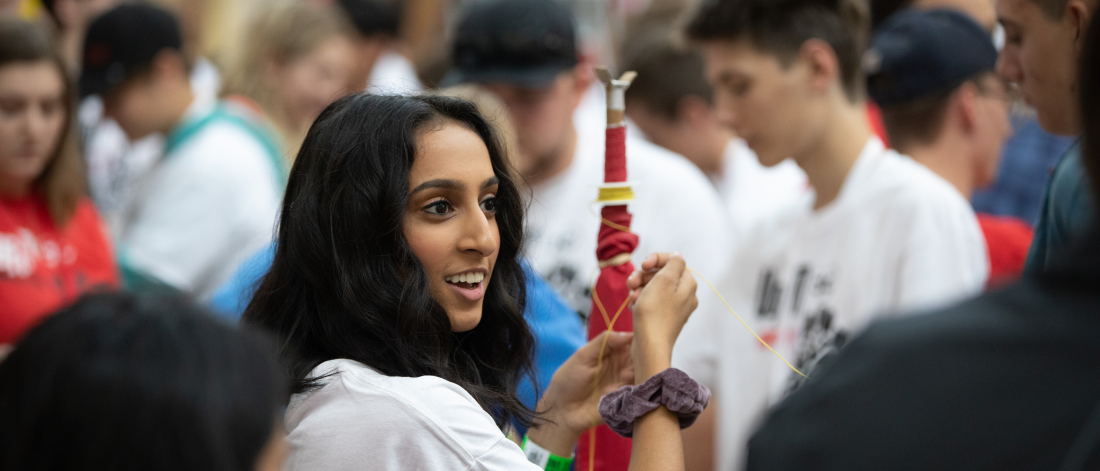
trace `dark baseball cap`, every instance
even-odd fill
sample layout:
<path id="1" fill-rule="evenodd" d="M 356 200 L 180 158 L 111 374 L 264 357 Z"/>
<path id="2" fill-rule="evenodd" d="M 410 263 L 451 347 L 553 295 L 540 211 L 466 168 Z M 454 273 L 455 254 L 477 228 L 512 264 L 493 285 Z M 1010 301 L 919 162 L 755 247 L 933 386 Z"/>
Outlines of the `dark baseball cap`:
<path id="1" fill-rule="evenodd" d="M 80 80 L 80 93 L 82 97 L 95 94 L 103 94 L 122 82 L 135 71 L 151 64 L 155 56 L 164 49 L 181 50 L 182 40 L 179 23 L 173 14 L 161 8 L 142 3 L 126 3 L 102 14 L 90 24 L 85 39 Z"/>
<path id="2" fill-rule="evenodd" d="M 883 107 L 951 92 L 967 80 L 985 72 L 994 72 L 998 54 L 991 37 L 980 25 L 963 13 L 946 9 L 923 10 L 919 9 L 905 9 L 887 19 L 873 37 L 863 63 L 867 76 L 868 92 L 871 99 Z"/>
<path id="3" fill-rule="evenodd" d="M 576 66 L 578 62 L 575 33 L 572 14 L 567 8 L 553 0 L 482 0 L 472 5 L 462 18 L 457 29 L 453 50 L 453 65 L 440 84 L 446 86 L 462 83 L 504 82 L 530 88 L 539 88 L 548 84 L 560 73 Z"/>

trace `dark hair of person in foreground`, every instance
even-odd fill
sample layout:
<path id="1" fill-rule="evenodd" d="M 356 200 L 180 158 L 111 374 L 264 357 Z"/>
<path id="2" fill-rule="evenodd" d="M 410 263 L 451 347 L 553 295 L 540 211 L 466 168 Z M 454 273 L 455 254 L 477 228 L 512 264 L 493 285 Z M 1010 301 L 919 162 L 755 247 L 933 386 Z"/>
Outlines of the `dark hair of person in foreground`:
<path id="1" fill-rule="evenodd" d="M 1041 274 L 943 311 L 876 323 L 846 347 L 834 361 L 778 406 L 749 443 L 748 470 L 840 469 L 945 470 L 1035 469 L 1073 471 L 1100 469 L 1100 232 L 1094 219 L 1093 227 Z M 1087 36 L 1079 84 L 1085 143 L 1083 157 L 1096 193 L 1100 167 L 1100 27 L 1093 26 Z"/>
<path id="2" fill-rule="evenodd" d="M 120 293 L 88 295 L 47 319 L 28 333 L 11 354 L 0 363 L 0 470 L 162 470 L 248 471 L 256 469 L 259 458 L 275 434 L 287 390 L 269 345 L 257 334 L 221 322 L 182 298 L 138 296 Z"/>
<path id="3" fill-rule="evenodd" d="M 512 418 L 529 426 L 534 414 L 516 398 L 517 382 L 531 370 L 533 338 L 523 317 L 525 294 L 524 274 L 517 259 L 523 235 L 523 204 L 516 182 L 495 132 L 469 101 L 439 96 L 372 96 L 364 93 L 341 98 L 323 111 L 309 131 L 289 176 L 273 264 L 244 314 L 244 322 L 271 330 L 279 339 L 281 355 L 297 393 L 310 389 L 318 378 L 307 378 L 311 370 L 324 361 L 341 358 L 358 361 L 387 376 L 436 376 L 461 386 L 501 425 Z M 454 333 L 446 311 L 431 296 L 427 273 L 405 238 L 402 228 L 409 192 L 409 176 L 417 150 L 417 134 L 445 121 L 455 121 L 478 134 L 487 146 L 493 170 L 499 180 L 496 218 L 500 236 L 499 255 L 486 291 L 482 318 L 474 330 Z"/>

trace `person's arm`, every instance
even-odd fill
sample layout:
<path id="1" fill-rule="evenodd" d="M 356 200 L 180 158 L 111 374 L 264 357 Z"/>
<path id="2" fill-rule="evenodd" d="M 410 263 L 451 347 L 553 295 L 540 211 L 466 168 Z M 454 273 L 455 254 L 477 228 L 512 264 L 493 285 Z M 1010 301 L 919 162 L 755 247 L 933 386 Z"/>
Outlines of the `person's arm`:
<path id="1" fill-rule="evenodd" d="M 583 346 L 568 359 L 555 373 L 536 409 L 542 415 L 544 422 L 529 429 L 528 439 L 558 456 L 568 457 L 573 454 L 574 447 L 583 432 L 602 423 L 598 408 L 600 397 L 634 381 L 634 375 L 630 355 L 630 347 L 634 334 L 621 332 L 611 332 L 596 337 Z M 603 354 L 603 361 L 598 360 L 604 337 L 609 335 Z M 599 365 L 599 388 L 595 389 L 597 365 Z"/>
<path id="2" fill-rule="evenodd" d="M 555 374 L 537 410 L 544 415 L 545 422 L 530 429 L 528 439 L 557 456 L 567 457 L 572 455 L 575 444 L 584 431 L 603 422 L 598 410 L 600 398 L 624 385 L 641 383 L 670 367 L 672 348 L 685 322 L 698 303 L 695 294 L 696 285 L 680 254 L 653 254 L 643 262 L 641 271 L 634 274 L 627 282 L 632 291 L 631 296 L 635 333 L 607 333 L 597 337 L 577 351 Z M 636 471 L 663 470 L 684 470 L 683 452 L 678 418 L 662 406 L 637 420 L 634 425 L 634 435 L 630 469 Z M 600 361 L 603 338 L 609 335 L 607 346 Z"/>
<path id="3" fill-rule="evenodd" d="M 718 405 L 716 398 L 712 397 L 711 401 L 695 423 L 682 431 L 682 439 L 684 444 L 685 466 L 686 471 L 713 471 L 715 467 L 715 443 L 718 417 L 717 412 Z"/>
<path id="4" fill-rule="evenodd" d="M 634 317 L 635 338 L 632 348 L 636 385 L 671 367 L 672 348 L 685 323 L 698 304 L 695 294 L 697 286 L 680 253 L 650 255 L 643 263 L 640 271 L 628 278 L 628 285 L 632 290 L 631 298 Z M 630 471 L 662 470 L 667 471 L 682 471 L 684 467 L 683 445 L 678 417 L 663 406 L 638 418 L 634 424 Z"/>
<path id="5" fill-rule="evenodd" d="M 683 448 L 678 417 L 662 405 L 658 408 L 637 418 L 634 423 L 630 465 L 630 471 L 663 470 L 671 471 L 684 469 Z M 671 345 L 665 347 L 658 342 L 646 342 L 639 337 L 635 346 L 636 383 L 640 384 L 651 377 L 671 367 Z"/>

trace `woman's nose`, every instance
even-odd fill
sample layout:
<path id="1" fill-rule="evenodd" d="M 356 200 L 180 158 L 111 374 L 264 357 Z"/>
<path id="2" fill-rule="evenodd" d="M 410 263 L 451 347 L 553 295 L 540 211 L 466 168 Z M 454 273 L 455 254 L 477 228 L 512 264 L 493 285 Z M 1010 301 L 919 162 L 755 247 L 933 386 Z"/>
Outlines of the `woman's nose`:
<path id="1" fill-rule="evenodd" d="M 494 222 L 480 210 L 470 212 L 463 224 L 463 234 L 459 241 L 459 249 L 462 251 L 477 251 L 483 256 L 489 256 L 497 250 L 498 246 L 496 234 L 492 229 Z"/>

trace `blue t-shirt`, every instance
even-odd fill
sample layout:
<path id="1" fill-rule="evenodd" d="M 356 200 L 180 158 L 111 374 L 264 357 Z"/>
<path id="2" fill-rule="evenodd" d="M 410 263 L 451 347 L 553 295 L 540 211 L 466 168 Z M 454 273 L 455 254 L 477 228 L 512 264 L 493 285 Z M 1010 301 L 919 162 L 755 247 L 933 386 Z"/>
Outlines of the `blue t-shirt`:
<path id="1" fill-rule="evenodd" d="M 1051 175 L 1043 202 L 1039 220 L 1025 266 L 1025 272 L 1029 274 L 1041 273 L 1047 268 L 1053 256 L 1068 245 L 1076 236 L 1085 230 L 1091 220 L 1093 209 L 1092 195 L 1081 157 L 1081 143 L 1078 142 L 1068 150 Z"/>
<path id="2" fill-rule="evenodd" d="M 536 342 L 536 349 L 534 363 L 537 386 L 525 378 L 518 387 L 517 393 L 521 401 L 527 406 L 534 409 L 557 369 L 577 350 L 587 342 L 587 332 L 579 313 L 566 304 L 565 300 L 540 276 L 524 263 L 527 279 L 527 304 L 524 314 Z M 526 434 L 526 428 L 514 423 L 520 436 Z"/>
<path id="3" fill-rule="evenodd" d="M 210 302 L 210 306 L 214 312 L 231 321 L 238 322 L 263 277 L 267 274 L 273 262 L 275 247 L 274 243 L 267 246 L 245 260 L 227 282 L 218 288 Z"/>
<path id="4" fill-rule="evenodd" d="M 536 349 L 534 361 L 537 385 L 526 379 L 519 385 L 517 393 L 522 402 L 529 407 L 534 408 L 556 370 L 578 349 L 586 343 L 586 331 L 580 315 L 566 304 L 547 282 L 531 269 L 528 264 L 523 263 L 527 278 L 527 304 L 524 315 L 536 340 Z M 262 278 L 269 270 L 274 258 L 274 244 L 271 244 L 246 260 L 237 271 L 216 293 L 211 302 L 211 306 L 218 314 L 231 321 L 238 322 Z M 521 435 L 527 431 L 517 425 Z"/>

